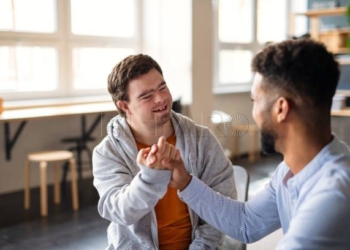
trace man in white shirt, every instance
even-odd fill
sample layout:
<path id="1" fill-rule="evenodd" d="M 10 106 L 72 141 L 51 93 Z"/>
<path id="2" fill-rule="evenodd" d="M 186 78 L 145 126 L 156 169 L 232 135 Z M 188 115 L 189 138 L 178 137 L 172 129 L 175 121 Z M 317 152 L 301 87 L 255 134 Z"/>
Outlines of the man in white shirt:
<path id="1" fill-rule="evenodd" d="M 173 171 L 171 185 L 179 189 L 179 197 L 185 202 L 207 222 L 232 237 L 247 243 L 256 241 L 282 227 L 284 234 L 276 249 L 350 249 L 350 157 L 349 148 L 331 133 L 331 111 L 332 99 L 335 93 L 339 77 L 339 67 L 332 54 L 320 43 L 308 39 L 286 41 L 268 46 L 253 59 L 252 68 L 255 73 L 255 77 L 251 92 L 251 98 L 254 104 L 252 114 L 261 131 L 262 150 L 267 153 L 280 152 L 284 157 L 284 161 L 280 163 L 266 188 L 247 202 L 242 203 L 214 192 L 196 177 L 187 173 L 181 160 L 162 159 L 162 155 L 158 154 L 156 159 Z M 142 157 L 139 162 L 144 163 Z"/>

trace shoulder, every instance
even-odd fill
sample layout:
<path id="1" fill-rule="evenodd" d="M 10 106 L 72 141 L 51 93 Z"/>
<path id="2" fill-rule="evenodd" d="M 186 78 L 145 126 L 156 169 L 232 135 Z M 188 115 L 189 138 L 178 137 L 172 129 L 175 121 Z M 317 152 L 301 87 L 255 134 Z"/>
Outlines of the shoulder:
<path id="1" fill-rule="evenodd" d="M 108 135 L 94 148 L 93 153 L 94 156 L 99 155 L 105 155 L 114 154 L 111 152 L 115 151 L 114 146 L 113 140 L 111 139 L 109 135 Z"/>
<path id="2" fill-rule="evenodd" d="M 346 196 L 346 197 L 350 198 L 350 158 L 349 156 L 343 157 L 333 162 L 326 163 L 322 170 L 320 177 L 317 182 L 315 186 L 316 190 L 323 192 L 327 192 L 331 191 L 339 193 L 339 192 Z"/>
<path id="3" fill-rule="evenodd" d="M 183 134 L 188 135 L 194 136 L 198 139 L 203 139 L 209 137 L 209 138 L 213 138 L 214 137 L 212 133 L 209 128 L 195 123 L 191 118 L 182 115 L 174 112 L 172 112 L 172 121 L 175 131 L 181 130 Z"/>

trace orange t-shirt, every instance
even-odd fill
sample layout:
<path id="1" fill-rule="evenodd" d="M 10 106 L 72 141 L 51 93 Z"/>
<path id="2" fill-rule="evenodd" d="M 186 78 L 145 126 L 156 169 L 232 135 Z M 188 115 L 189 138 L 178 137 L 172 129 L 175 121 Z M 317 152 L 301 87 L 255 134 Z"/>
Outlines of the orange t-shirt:
<path id="1" fill-rule="evenodd" d="M 177 189 L 169 187 L 167 192 L 162 199 L 160 199 L 155 207 L 155 211 L 157 219 L 158 231 L 158 237 L 160 250 L 177 250 L 188 249 L 191 242 L 192 227 L 191 223 L 188 209 L 187 205 L 180 200 L 177 194 Z M 166 141 L 175 146 L 176 142 L 176 138 L 174 134 L 168 138 Z M 138 151 L 139 150 L 150 146 L 137 142 Z"/>

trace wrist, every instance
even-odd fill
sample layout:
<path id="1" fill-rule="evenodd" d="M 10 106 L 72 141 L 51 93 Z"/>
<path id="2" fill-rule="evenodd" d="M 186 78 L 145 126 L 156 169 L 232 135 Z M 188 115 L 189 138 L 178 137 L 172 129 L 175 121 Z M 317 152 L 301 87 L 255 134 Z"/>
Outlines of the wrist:
<path id="1" fill-rule="evenodd" d="M 181 184 L 179 188 L 180 193 L 182 191 L 188 186 L 192 179 L 192 176 L 188 174 L 187 174 L 184 179 L 184 180 Z"/>

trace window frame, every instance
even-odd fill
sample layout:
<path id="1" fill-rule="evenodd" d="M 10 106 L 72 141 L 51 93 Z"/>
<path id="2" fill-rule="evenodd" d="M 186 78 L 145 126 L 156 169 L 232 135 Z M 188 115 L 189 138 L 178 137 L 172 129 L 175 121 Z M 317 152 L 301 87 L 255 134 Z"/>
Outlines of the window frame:
<path id="1" fill-rule="evenodd" d="M 83 97 L 90 96 L 107 95 L 107 75 L 106 78 L 106 84 L 100 89 L 81 89 L 75 90 L 73 87 L 73 48 L 93 47 L 100 48 L 128 48 L 133 49 L 136 53 L 140 52 L 142 39 L 141 27 L 142 23 L 142 0 L 134 0 L 135 10 L 135 24 L 134 37 L 108 37 L 100 36 L 78 35 L 72 33 L 71 26 L 71 0 L 55 0 L 55 19 L 56 31 L 52 33 L 36 33 L 16 31 L 0 31 L 0 45 L 11 46 L 46 46 L 54 48 L 57 54 L 57 89 L 50 91 L 24 91 L 4 92 L 0 95 L 5 99 L 10 101 L 36 99 L 51 99 L 67 97 Z"/>
<path id="2" fill-rule="evenodd" d="M 250 92 L 253 81 L 253 74 L 250 82 L 234 83 L 220 83 L 219 80 L 219 55 L 221 51 L 226 50 L 232 51 L 237 50 L 248 50 L 252 52 L 252 58 L 257 53 L 263 48 L 263 44 L 260 44 L 258 40 L 258 0 L 252 0 L 252 8 L 251 10 L 253 19 L 252 24 L 252 41 L 249 43 L 221 42 L 219 38 L 219 10 L 218 6 L 220 0 L 212 0 L 213 10 L 213 24 L 214 40 L 213 71 L 213 94 L 241 93 Z M 286 30 L 288 30 L 289 25 L 289 21 L 291 0 L 286 0 Z"/>

